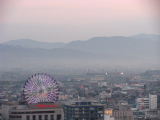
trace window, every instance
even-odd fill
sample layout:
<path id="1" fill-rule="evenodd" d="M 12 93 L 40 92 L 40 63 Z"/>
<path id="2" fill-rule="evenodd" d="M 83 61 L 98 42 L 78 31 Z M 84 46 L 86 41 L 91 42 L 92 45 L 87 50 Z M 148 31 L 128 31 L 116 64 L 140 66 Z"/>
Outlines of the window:
<path id="1" fill-rule="evenodd" d="M 36 115 L 33 115 L 32 118 L 32 120 L 36 120 Z"/>
<path id="2" fill-rule="evenodd" d="M 51 117 L 51 120 L 54 120 L 54 115 L 49 116 Z"/>
<path id="3" fill-rule="evenodd" d="M 45 120 L 48 120 L 48 115 L 43 116 L 45 117 Z"/>
<path id="4" fill-rule="evenodd" d="M 62 111 L 59 110 L 55 111 L 55 113 L 62 113 L 60 112 Z"/>
<path id="5" fill-rule="evenodd" d="M 30 116 L 28 114 L 26 117 L 26 120 L 30 120 Z"/>
<path id="6" fill-rule="evenodd" d="M 38 120 L 42 120 L 42 115 L 39 115 L 38 118 Z"/>
<path id="7" fill-rule="evenodd" d="M 103 110 L 103 108 L 99 107 L 98 110 Z"/>
<path id="8" fill-rule="evenodd" d="M 103 113 L 103 111 L 98 111 L 98 113 Z"/>
<path id="9" fill-rule="evenodd" d="M 57 120 L 61 120 L 61 115 L 57 115 Z"/>
<path id="10" fill-rule="evenodd" d="M 79 117 L 79 115 L 75 115 L 75 117 Z"/>
<path id="11" fill-rule="evenodd" d="M 90 107 L 90 110 L 94 110 L 94 107 Z"/>
<path id="12" fill-rule="evenodd" d="M 75 110 L 79 110 L 79 108 L 75 108 Z"/>

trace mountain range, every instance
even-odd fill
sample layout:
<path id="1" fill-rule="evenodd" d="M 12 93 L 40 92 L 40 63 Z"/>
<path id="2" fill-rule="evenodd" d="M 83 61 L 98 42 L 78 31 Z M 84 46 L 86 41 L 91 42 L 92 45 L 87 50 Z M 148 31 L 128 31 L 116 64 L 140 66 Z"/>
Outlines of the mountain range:
<path id="1" fill-rule="evenodd" d="M 0 44 L 0 64 L 1 62 L 0 68 L 19 67 L 26 67 L 30 68 L 35 67 L 45 68 L 43 67 L 67 68 L 90 67 L 95 66 L 99 67 L 116 66 L 141 67 L 148 66 L 155 66 L 159 65 L 160 39 L 160 35 L 148 34 L 140 34 L 132 36 L 126 37 L 122 36 L 102 37 L 95 37 L 85 41 L 77 40 L 79 41 L 74 41 L 67 43 L 62 43 L 60 42 L 56 43 L 40 42 L 33 40 L 29 39 L 25 39 L 13 40 Z"/>

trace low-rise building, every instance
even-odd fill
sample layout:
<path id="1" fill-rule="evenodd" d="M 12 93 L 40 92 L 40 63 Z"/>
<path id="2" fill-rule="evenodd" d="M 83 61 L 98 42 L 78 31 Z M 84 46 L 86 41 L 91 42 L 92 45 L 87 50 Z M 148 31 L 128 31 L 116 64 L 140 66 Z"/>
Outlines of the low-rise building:
<path id="1" fill-rule="evenodd" d="M 119 105 L 121 106 L 117 106 L 117 107 L 113 109 L 112 114 L 112 115 L 114 118 L 114 120 L 133 120 L 133 111 L 132 111 L 130 106 L 124 105 Z"/>
<path id="2" fill-rule="evenodd" d="M 63 120 L 63 115 L 64 117 L 62 105 L 61 103 L 38 103 L 36 104 L 21 105 L 19 104 L 10 104 L 2 105 L 2 110 L 3 108 L 2 114 L 2 118 L 3 116 L 4 120 Z"/>

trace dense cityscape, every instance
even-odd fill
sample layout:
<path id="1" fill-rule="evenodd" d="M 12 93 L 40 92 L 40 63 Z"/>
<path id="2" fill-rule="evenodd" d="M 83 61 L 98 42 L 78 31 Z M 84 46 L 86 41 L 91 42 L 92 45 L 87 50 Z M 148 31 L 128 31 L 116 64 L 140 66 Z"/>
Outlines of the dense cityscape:
<path id="1" fill-rule="evenodd" d="M 96 72 L 87 70 L 80 73 L 74 74 L 64 74 L 60 73 L 56 75 L 49 73 L 55 77 L 58 83 L 59 89 L 59 95 L 58 100 L 55 104 L 51 103 L 44 103 L 36 104 L 40 109 L 33 108 L 32 104 L 27 104 L 24 98 L 24 88 L 25 84 L 31 73 L 31 71 L 27 73 L 23 76 L 24 72 L 18 72 L 15 69 L 15 72 L 1 72 L 0 79 L 1 86 L 0 89 L 0 95 L 1 109 L 0 111 L 1 115 L 1 119 L 6 120 L 24 120 L 22 119 L 31 120 L 83 120 L 145 120 L 156 120 L 160 119 L 160 70 L 148 70 L 142 73 L 127 73 L 120 71 L 114 70 L 116 71 L 106 72 L 102 71 Z M 51 112 L 58 110 L 61 113 Z M 70 114 L 69 112 L 68 108 L 72 110 Z M 26 111 L 30 111 L 32 113 L 27 113 Z M 83 112 L 83 108 L 85 109 Z"/>
<path id="2" fill-rule="evenodd" d="M 160 0 L 0 0 L 0 120 L 160 120 L 160 13 Z"/>

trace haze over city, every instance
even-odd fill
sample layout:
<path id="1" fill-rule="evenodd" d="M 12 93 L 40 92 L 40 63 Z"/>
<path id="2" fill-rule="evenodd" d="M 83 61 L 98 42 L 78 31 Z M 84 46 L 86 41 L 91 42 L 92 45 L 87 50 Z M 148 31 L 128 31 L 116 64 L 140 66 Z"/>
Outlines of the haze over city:
<path id="1" fill-rule="evenodd" d="M 160 16 L 159 12 L 160 0 L 0 0 L 0 120 L 160 120 L 160 21 Z"/>
<path id="2" fill-rule="evenodd" d="M 159 25 L 159 7 L 158 9 L 159 1 L 157 0 L 123 0 L 119 1 L 115 0 L 76 0 L 78 1 L 68 0 L 55 1 L 49 0 L 8 0 L 2 0 L 0 3 L 1 7 L 0 12 L 0 27 L 1 59 L 1 68 L 17 68 L 17 67 L 30 69 L 45 68 L 63 69 L 76 68 L 87 69 L 94 66 L 96 68 L 103 69 L 107 68 L 118 69 L 119 67 L 129 69 L 136 68 L 145 70 L 146 69 L 159 69 L 159 48 L 160 44 L 159 40 L 160 36 Z"/>

